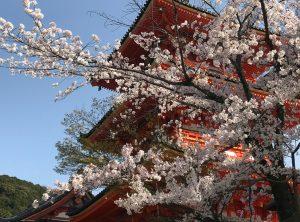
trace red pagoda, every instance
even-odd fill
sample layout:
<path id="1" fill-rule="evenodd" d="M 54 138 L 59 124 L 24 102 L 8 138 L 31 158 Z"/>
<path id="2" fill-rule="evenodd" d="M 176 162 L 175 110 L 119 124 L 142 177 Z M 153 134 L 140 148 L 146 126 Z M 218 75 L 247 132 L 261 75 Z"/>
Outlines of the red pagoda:
<path id="1" fill-rule="evenodd" d="M 203 24 L 207 24 L 214 19 L 214 15 L 209 12 L 184 3 L 181 1 L 176 1 L 166 0 L 148 0 L 130 29 L 122 40 L 122 44 L 119 50 L 125 57 L 128 57 L 131 63 L 137 64 L 141 61 L 140 56 L 145 52 L 129 37 L 129 33 L 136 34 L 153 31 L 157 37 L 161 36 L 160 29 L 169 30 L 174 23 L 174 7 L 177 7 L 178 17 L 178 23 L 197 20 Z M 135 133 L 125 130 L 121 131 L 116 138 L 112 139 L 109 134 L 112 126 L 117 126 L 122 120 L 117 116 L 125 110 L 131 108 L 131 103 L 127 102 L 115 108 L 113 111 L 109 112 L 89 134 L 82 138 L 82 142 L 91 147 L 99 148 L 118 155 L 122 146 L 126 143 L 130 143 L 136 139 L 145 137 L 148 138 L 147 144 L 151 143 L 151 130 L 158 122 L 176 119 L 178 113 L 169 113 L 163 120 L 156 116 L 155 101 L 148 100 L 143 103 L 141 110 L 136 110 L 135 118 L 129 123 L 129 128 L 135 129 Z M 112 221 L 156 221 L 155 218 L 172 218 L 175 212 L 180 212 L 180 209 L 166 206 L 153 206 L 145 208 L 141 214 L 127 215 L 125 210 L 118 207 L 113 202 L 123 196 L 128 190 L 124 187 L 112 187 L 106 189 L 97 196 L 92 202 L 81 208 L 68 214 L 73 222 Z M 254 205 L 254 211 L 255 217 L 263 221 L 275 222 L 279 221 L 276 211 L 272 211 L 272 195 L 257 199 Z M 204 143 L 203 139 L 197 130 L 197 126 L 192 120 L 188 120 L 186 125 L 178 132 L 170 132 L 176 137 L 186 144 Z M 236 193 L 224 211 L 225 217 L 250 218 L 249 214 L 240 200 L 240 194 Z M 263 72 L 265 68 L 244 64 L 247 81 L 252 82 Z M 93 82 L 93 85 L 106 88 L 114 91 L 117 85 L 113 80 Z M 234 147 L 228 151 L 228 158 L 241 158 L 244 152 L 238 147 Z M 294 107 L 293 115 L 298 119 L 300 118 L 300 103 L 293 104 L 286 102 L 287 110 L 292 106 Z M 264 97 L 268 94 L 261 90 L 252 88 L 251 91 L 257 98 Z M 162 48 L 168 48 L 168 41 L 162 43 Z M 285 124 L 292 126 L 298 124 L 298 121 Z M 258 187 L 266 185 L 266 181 L 257 184 Z M 188 65 L 193 65 L 194 61 L 185 61 Z M 263 35 L 262 31 L 256 30 L 258 34 Z M 175 150 L 171 155 L 178 155 Z M 212 78 L 212 84 L 216 81 Z M 220 70 L 214 70 L 213 71 L 220 72 Z"/>
<path id="2" fill-rule="evenodd" d="M 162 118 L 157 115 L 156 102 L 149 99 L 143 103 L 140 110 L 136 110 L 135 118 L 129 122 L 127 129 L 120 129 L 117 136 L 112 138 L 110 134 L 110 129 L 123 121 L 119 117 L 124 110 L 131 108 L 131 102 L 129 101 L 117 106 L 105 115 L 95 128 L 90 131 L 91 132 L 81 138 L 81 142 L 88 146 L 118 155 L 120 154 L 121 147 L 125 144 L 140 138 L 148 138 L 145 142 L 145 146 L 153 141 L 151 137 L 151 130 L 159 123 L 172 119 L 176 119 L 178 113 L 170 113 Z M 171 27 L 174 23 L 174 6 L 176 6 L 178 14 L 178 22 L 191 21 L 198 20 L 203 24 L 207 24 L 214 19 L 214 15 L 209 12 L 178 1 L 166 0 L 148 0 L 135 21 L 123 39 L 119 50 L 123 56 L 129 58 L 131 63 L 136 64 L 141 62 L 140 56 L 145 53 L 129 36 L 129 33 L 138 34 L 142 32 L 154 32 L 159 38 L 162 34 L 159 28 L 166 30 L 171 30 Z M 125 195 L 128 190 L 127 186 L 113 186 L 105 189 L 92 199 L 83 204 L 68 210 L 66 221 L 79 222 L 127 222 L 150 221 L 161 221 L 157 219 L 173 218 L 177 213 L 186 210 L 176 206 L 151 206 L 147 207 L 139 214 L 128 215 L 125 209 L 117 207 L 114 201 Z M 254 215 L 262 221 L 275 222 L 279 221 L 276 211 L 272 211 L 271 205 L 272 201 L 272 196 L 266 196 L 257 200 L 254 204 Z M 179 132 L 175 132 L 170 129 L 170 134 L 187 144 L 204 143 L 203 139 L 197 130 L 197 124 L 189 119 Z M 240 195 L 236 193 L 231 200 L 224 212 L 225 217 L 249 218 L 249 214 L 239 199 Z M 252 65 L 244 64 L 247 80 L 251 82 L 255 81 L 255 72 L 258 76 L 265 70 Z M 94 86 L 103 87 L 112 90 L 116 90 L 117 84 L 113 80 L 107 81 L 104 80 L 91 83 Z M 243 156 L 243 151 L 238 147 L 234 147 L 228 151 L 228 158 L 239 158 Z M 294 107 L 293 114 L 299 120 L 300 118 L 300 103 L 294 104 L 286 103 L 287 108 Z M 250 89 L 257 98 L 266 96 L 267 92 L 254 88 Z M 170 150 L 168 154 L 173 156 L 180 155 L 176 150 Z M 287 125 L 298 125 L 300 121 L 287 123 Z M 163 42 L 162 47 L 168 48 L 168 42 Z M 193 65 L 194 61 L 184 61 L 188 64 Z M 256 186 L 265 186 L 264 181 Z M 263 35 L 263 31 L 257 30 L 257 33 Z M 211 82 L 217 81 L 212 77 Z M 220 70 L 215 69 L 214 72 L 220 72 Z M 31 217 L 33 221 L 37 221 L 35 218 Z"/>

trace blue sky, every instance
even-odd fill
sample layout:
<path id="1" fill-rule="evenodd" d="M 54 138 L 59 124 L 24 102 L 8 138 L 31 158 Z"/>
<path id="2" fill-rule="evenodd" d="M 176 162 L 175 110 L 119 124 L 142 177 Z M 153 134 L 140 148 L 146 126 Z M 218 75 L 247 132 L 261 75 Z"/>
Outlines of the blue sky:
<path id="1" fill-rule="evenodd" d="M 0 69 L 0 174 L 6 174 L 44 185 L 52 185 L 55 179 L 67 180 L 67 177 L 56 174 L 53 170 L 56 164 L 55 156 L 56 150 L 54 144 L 63 137 L 63 129 L 60 123 L 63 118 L 65 113 L 69 112 L 76 108 L 88 107 L 92 97 L 99 97 L 103 95 L 95 89 L 89 86 L 77 91 L 62 101 L 53 102 L 58 89 L 52 88 L 51 84 L 57 81 L 46 79 L 42 80 L 21 76 L 11 76 L 8 71 L 4 69 Z M 116 39 L 121 38 L 126 30 L 124 29 L 115 30 L 104 26 L 103 21 L 98 16 L 89 16 L 88 11 L 92 10 L 103 11 L 113 15 L 120 16 L 126 4 L 127 0 L 112 0 L 108 1 L 100 0 L 40 0 L 39 5 L 42 9 L 47 22 L 54 20 L 60 27 L 72 30 L 73 33 L 81 36 L 84 40 L 88 40 L 93 33 L 98 34 L 101 38 L 103 43 L 112 42 Z M 23 13 L 22 0 L 1 0 L 0 16 L 16 24 L 23 22 L 27 27 L 30 23 L 29 18 Z"/>
<path id="2" fill-rule="evenodd" d="M 76 108 L 88 107 L 92 97 L 100 97 L 101 93 L 95 88 L 89 86 L 77 91 L 62 101 L 53 102 L 58 90 L 50 85 L 56 80 L 46 79 L 42 80 L 21 76 L 12 76 L 6 69 L 0 69 L 0 174 L 6 174 L 44 185 L 53 185 L 53 181 L 56 179 L 66 180 L 68 178 L 55 173 L 53 169 L 56 163 L 55 157 L 56 153 L 55 143 L 63 137 L 63 129 L 60 123 L 65 113 L 69 112 Z M 61 27 L 72 30 L 73 33 L 81 36 L 84 40 L 88 40 L 93 33 L 98 34 L 104 43 L 113 42 L 122 36 L 126 30 L 122 29 L 116 30 L 104 26 L 103 20 L 96 16 L 90 16 L 87 12 L 91 10 L 104 11 L 110 14 L 118 16 L 122 14 L 122 10 L 126 4 L 126 0 L 113 0 L 109 1 L 97 0 L 40 0 L 39 5 L 45 15 L 45 22 L 54 21 Z M 1 0 L 0 16 L 16 24 L 23 23 L 28 27 L 30 24 L 30 19 L 23 13 L 22 0 Z"/>

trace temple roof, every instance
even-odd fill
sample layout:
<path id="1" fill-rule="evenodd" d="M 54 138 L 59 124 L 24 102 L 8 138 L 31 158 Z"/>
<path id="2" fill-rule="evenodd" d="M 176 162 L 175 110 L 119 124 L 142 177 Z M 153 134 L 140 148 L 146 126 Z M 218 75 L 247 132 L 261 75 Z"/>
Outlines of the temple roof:
<path id="1" fill-rule="evenodd" d="M 121 40 L 121 44 L 123 44 L 127 38 L 128 38 L 130 33 L 134 30 L 135 26 L 137 25 L 139 21 L 142 17 L 144 13 L 149 6 L 152 1 L 156 1 L 154 0 L 146 0 L 146 1 L 141 9 L 141 10 L 134 21 L 125 34 Z M 201 12 L 212 16 L 216 16 L 215 15 L 214 13 L 207 10 L 203 8 L 197 7 L 189 3 L 186 3 L 180 2 L 177 0 L 175 0 L 176 3 L 183 6 L 187 7 L 190 9 L 198 11 L 196 12 Z M 163 1 L 167 1 L 171 2 L 171 0 L 165 0 Z"/>
<path id="2" fill-rule="evenodd" d="M 140 109 L 135 109 L 130 101 L 118 104 L 111 108 L 91 130 L 87 134 L 81 135 L 80 140 L 81 143 L 86 146 L 93 149 L 97 149 L 101 146 L 101 150 L 114 154 L 119 155 L 121 148 L 124 144 L 133 142 L 136 139 L 140 139 L 146 137 L 148 138 L 147 143 L 151 139 L 150 133 L 154 123 L 158 120 L 157 116 L 157 112 L 156 103 L 148 97 L 142 104 L 143 104 Z M 135 115 L 125 120 L 120 118 L 120 114 L 124 113 L 127 109 L 132 109 L 135 111 Z"/>
<path id="3" fill-rule="evenodd" d="M 90 201 L 86 204 L 68 213 L 69 218 L 73 222 L 88 222 L 95 221 L 95 218 L 97 218 L 97 221 L 113 221 L 117 222 L 122 221 L 128 221 L 123 219 L 131 216 L 127 214 L 125 209 L 117 206 L 114 202 L 125 195 L 128 191 L 128 187 L 116 185 L 105 189 L 100 192 L 94 199 Z M 138 221 L 144 221 L 143 219 Z"/>
<path id="4" fill-rule="evenodd" d="M 143 211 L 139 213 L 128 214 L 125 209 L 116 205 L 115 202 L 117 199 L 124 197 L 129 190 L 127 186 L 112 186 L 112 187 L 105 189 L 98 194 L 95 198 L 84 206 L 73 211 L 68 213 L 72 222 L 88 222 L 95 221 L 96 217 L 98 221 L 117 222 L 122 221 L 126 222 L 133 221 L 153 221 L 149 219 L 157 219 L 157 212 L 158 206 L 149 206 L 143 209 Z M 172 209 L 165 206 L 159 206 L 160 215 L 169 218 L 175 216 L 175 212 L 173 206 Z"/>
<path id="5" fill-rule="evenodd" d="M 13 217 L 7 218 L 0 218 L 0 222 L 4 222 L 35 221 L 39 221 L 43 219 L 47 219 L 51 218 L 51 219 L 59 221 L 63 221 L 68 220 L 68 212 L 86 205 L 88 203 L 94 198 L 93 194 L 89 192 L 82 196 L 76 196 L 75 192 L 72 190 L 70 191 L 66 191 L 61 194 L 56 194 L 52 196 L 46 201 L 41 202 L 37 208 L 33 208 L 32 206 Z M 62 215 L 59 213 L 63 213 Z"/>
<path id="6" fill-rule="evenodd" d="M 215 18 L 215 14 L 205 9 L 177 1 L 167 0 L 147 0 L 133 23 L 123 37 L 121 41 L 121 45 L 118 50 L 124 57 L 128 58 L 130 63 L 137 64 L 144 61 L 139 57 L 146 53 L 143 49 L 130 38 L 130 33 L 134 34 L 138 34 L 142 32 L 153 32 L 159 38 L 166 39 L 165 33 L 160 30 L 169 30 L 174 23 L 174 3 L 178 8 L 178 23 L 186 21 L 200 21 L 203 25 L 207 24 Z M 258 67 L 254 65 L 245 64 L 243 64 L 247 79 L 251 82 L 255 82 L 257 77 L 259 76 L 265 71 L 266 67 Z M 116 90 L 117 85 L 114 79 L 104 79 L 100 80 L 92 81 L 92 85 L 106 88 L 112 90 Z M 227 78 L 228 73 L 224 75 L 227 81 L 231 78 L 236 78 L 236 74 L 229 74 L 229 78 Z M 168 42 L 163 40 L 163 47 L 169 47 Z M 264 35 L 261 29 L 253 28 L 258 31 L 258 33 Z M 217 72 L 224 72 L 218 69 L 217 69 Z"/>
<path id="7" fill-rule="evenodd" d="M 149 10 L 153 10 L 153 7 L 158 7 L 165 6 L 170 12 L 170 7 L 172 7 L 172 0 L 147 0 L 132 25 L 123 37 L 121 46 L 119 50 L 123 53 L 133 52 L 134 53 L 129 53 L 131 57 L 137 56 L 136 51 L 131 48 L 136 47 L 136 50 L 141 50 L 138 47 L 129 36 L 130 32 L 137 33 L 147 28 L 141 25 L 145 23 L 150 24 L 152 23 L 147 23 L 147 15 L 145 15 L 150 13 Z M 107 142 L 112 139 L 108 136 L 112 126 L 116 125 L 113 120 L 124 110 L 124 107 L 119 107 L 110 110 L 99 122 L 88 134 L 82 135 L 81 141 L 87 145 L 93 145 L 96 141 L 101 142 L 105 141 L 107 144 L 103 145 L 104 146 L 112 147 L 110 143 Z M 212 19 L 215 15 L 213 13 L 201 8 L 175 1 L 181 9 L 182 17 L 190 19 L 195 19 L 200 12 L 204 19 L 208 20 Z M 224 80 L 220 78 L 214 76 L 210 78 L 216 83 L 220 83 L 221 81 L 225 81 L 229 84 L 234 88 L 236 88 L 240 81 L 235 81 L 232 79 L 228 79 Z M 253 85 L 251 88 L 252 93 L 259 99 L 267 96 L 266 92 L 257 88 Z M 258 76 L 265 68 L 263 67 L 259 68 L 251 66 L 246 65 L 245 69 L 246 69 L 251 73 L 257 72 Z M 298 111 L 300 108 L 300 103 L 297 101 L 291 103 L 287 102 L 286 106 L 288 110 L 287 114 L 290 114 L 290 106 L 296 106 Z M 103 86 L 113 90 L 111 83 L 107 84 L 103 81 L 92 84 L 94 85 Z M 111 153 L 118 153 L 118 147 L 114 145 L 115 149 L 110 148 L 110 151 L 114 151 Z M 295 123 L 288 123 L 290 126 L 295 125 Z M 299 111 L 296 115 L 300 117 Z M 152 3 L 158 5 L 153 6 Z M 158 12 L 154 10 L 156 14 Z"/>
<path id="8" fill-rule="evenodd" d="M 157 0 L 146 0 L 143 6 L 135 19 L 132 24 L 127 31 L 121 40 L 121 44 L 123 44 L 125 41 L 129 36 L 129 35 L 134 29 L 142 17 L 144 13 L 149 6 L 151 2 L 155 1 Z M 214 17 L 217 15 L 213 12 L 208 10 L 201 7 L 196 6 L 190 3 L 185 3 L 181 1 L 175 0 L 174 0 L 177 4 L 186 8 L 187 9 L 195 11 L 199 13 L 203 13 Z M 259 31 L 265 31 L 261 28 L 257 28 L 255 27 L 253 28 Z M 172 2 L 172 0 L 159 0 L 161 1 Z"/>
<path id="9" fill-rule="evenodd" d="M 23 221 L 35 215 L 36 214 L 40 213 L 48 208 L 57 204 L 67 196 L 71 198 L 71 195 L 73 198 L 73 192 L 69 191 L 70 192 L 64 192 L 63 194 L 54 196 L 47 201 L 43 202 L 44 203 L 40 204 L 38 208 L 35 208 L 31 207 L 21 212 L 15 216 L 10 218 L 0 218 L 0 222 L 16 222 Z"/>
<path id="10" fill-rule="evenodd" d="M 108 188 L 106 188 L 104 189 L 97 194 L 94 198 L 89 201 L 88 201 L 83 205 L 82 206 L 73 208 L 74 209 L 70 211 L 66 214 L 69 216 L 71 216 L 71 217 L 76 215 L 82 212 L 89 207 L 95 203 L 103 197 L 108 193 L 110 189 Z"/>
<path id="11" fill-rule="evenodd" d="M 93 134 L 96 130 L 97 128 L 101 126 L 106 119 L 114 112 L 114 108 L 112 108 L 114 107 L 110 108 L 108 112 L 105 113 L 105 114 L 100 120 L 89 132 L 85 134 L 81 134 L 80 139 L 83 140 L 86 138 L 87 138 Z"/>
<path id="12" fill-rule="evenodd" d="M 157 27 L 160 29 L 164 29 L 166 24 L 170 25 L 171 24 L 168 18 L 173 18 L 173 0 L 146 0 L 138 15 L 121 40 L 121 45 L 118 51 L 122 53 L 123 56 L 129 59 L 131 63 L 136 64 L 140 63 L 140 56 L 145 53 L 143 49 L 134 42 L 132 38 L 130 38 L 130 33 L 135 34 L 142 32 L 149 32 L 153 31 L 158 38 L 162 33 L 161 31 L 158 31 Z M 186 20 L 193 20 L 197 19 L 197 15 L 200 13 L 205 21 L 206 23 L 216 16 L 211 12 L 202 8 L 197 7 L 190 4 L 183 3 L 175 0 L 175 4 L 180 8 L 179 22 L 182 22 Z M 92 81 L 92 85 L 106 88 L 114 91 L 117 86 L 113 79 L 108 82 L 105 80 L 101 80 L 99 81 Z M 157 26 L 154 32 L 153 26 Z M 155 16 L 155 22 L 152 20 Z"/>

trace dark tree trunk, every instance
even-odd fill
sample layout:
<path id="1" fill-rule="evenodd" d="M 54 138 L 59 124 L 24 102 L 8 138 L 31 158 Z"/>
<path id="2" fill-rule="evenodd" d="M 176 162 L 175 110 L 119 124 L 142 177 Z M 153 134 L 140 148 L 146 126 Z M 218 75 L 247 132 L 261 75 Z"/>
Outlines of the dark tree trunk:
<path id="1" fill-rule="evenodd" d="M 299 222 L 300 220 L 300 213 L 297 198 L 293 193 L 291 188 L 287 182 L 286 183 L 286 178 L 284 177 L 277 178 L 273 176 L 269 176 L 271 186 L 273 195 L 275 200 L 278 213 L 281 222 Z"/>

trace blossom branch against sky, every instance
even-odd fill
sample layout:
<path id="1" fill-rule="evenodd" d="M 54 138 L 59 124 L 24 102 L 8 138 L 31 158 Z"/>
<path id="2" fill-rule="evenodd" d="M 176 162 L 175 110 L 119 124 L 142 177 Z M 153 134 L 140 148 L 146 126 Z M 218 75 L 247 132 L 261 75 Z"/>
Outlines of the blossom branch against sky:
<path id="1" fill-rule="evenodd" d="M 0 174 L 6 174 L 44 185 L 53 185 L 54 179 L 60 179 L 67 182 L 67 178 L 56 174 L 53 169 L 56 165 L 55 157 L 56 153 L 55 143 L 63 137 L 64 129 L 60 123 L 64 117 L 64 114 L 78 108 L 84 107 L 88 107 L 92 98 L 101 96 L 96 88 L 89 86 L 80 90 L 66 99 L 58 102 L 53 102 L 58 92 L 58 88 L 52 87 L 52 84 L 62 80 L 49 79 L 49 78 L 42 80 L 19 76 L 11 76 L 6 68 L 0 68 L 0 99 L 1 103 L 0 118 L 1 125 L 0 130 L 1 136 L 0 147 L 1 151 L 0 160 Z M 55 19 L 59 25 L 72 30 L 74 34 L 79 35 L 86 41 L 90 39 L 92 33 L 102 33 L 101 38 L 103 42 L 114 42 L 115 39 L 120 38 L 126 30 L 115 30 L 105 28 L 102 20 L 96 16 L 89 15 L 87 11 L 94 10 L 101 10 L 108 11 L 117 16 L 122 15 L 122 7 L 127 2 L 118 0 L 112 1 L 113 5 L 93 0 L 87 0 L 84 5 L 81 0 L 68 0 L 64 1 L 56 0 L 38 2 L 46 15 L 44 20 L 48 22 Z M 16 0 L 1 0 L 0 16 L 16 24 L 22 23 L 29 29 L 32 25 L 32 21 L 24 12 L 22 1 Z M 67 86 L 70 82 L 66 80 L 60 84 Z M 1 56 L 7 55 L 0 52 Z M 121 6 L 118 10 L 116 6 Z"/>
<path id="2" fill-rule="evenodd" d="M 116 91 L 120 93 L 119 101 L 133 101 L 134 109 L 140 109 L 142 102 L 149 98 L 154 99 L 158 109 L 158 117 L 173 112 L 180 112 L 178 118 L 157 126 L 163 132 L 164 126 L 173 123 L 178 131 L 184 124 L 184 120 L 197 120 L 203 115 L 212 123 L 212 127 L 203 127 L 203 133 L 206 139 L 204 143 L 204 154 L 192 147 L 181 150 L 181 155 L 164 161 L 159 154 L 166 149 L 157 145 L 149 146 L 147 155 L 139 145 L 142 141 L 124 145 L 120 162 L 113 160 L 102 168 L 91 166 L 86 167 L 83 174 L 73 175 L 73 188 L 81 193 L 87 190 L 119 182 L 128 184 L 133 192 L 117 203 L 127 209 L 129 213 L 140 210 L 145 205 L 164 203 L 174 203 L 194 210 L 196 217 L 219 217 L 223 213 L 213 206 L 230 200 L 222 194 L 246 189 L 243 185 L 246 180 L 248 185 L 246 195 L 251 209 L 251 199 L 255 198 L 253 191 L 255 187 L 252 177 L 256 175 L 267 183 L 276 201 L 280 218 L 288 218 L 300 210 L 287 182 L 293 175 L 293 169 L 285 167 L 284 158 L 291 150 L 288 145 L 299 134 L 300 36 L 299 2 L 292 0 L 285 1 L 245 0 L 226 1 L 225 8 L 205 25 L 198 20 L 179 23 L 177 8 L 179 4 L 173 0 L 173 24 L 170 29 L 159 30 L 165 39 L 164 43 L 155 31 L 130 34 L 130 38 L 145 51 L 139 64 L 133 63 L 119 52 L 120 42 L 116 41 L 113 45 L 102 44 L 100 36 L 94 34 L 84 43 L 82 39 L 67 29 L 60 28 L 55 22 L 45 23 L 41 11 L 34 0 L 24 0 L 25 11 L 32 19 L 34 27 L 28 29 L 22 25 L 15 25 L 4 19 L 0 19 L 0 46 L 10 57 L 3 57 L 0 62 L 14 73 L 42 78 L 67 79 L 73 82 L 57 96 L 62 98 L 93 81 L 114 81 L 117 85 Z M 240 146 L 245 154 L 243 158 L 235 161 L 228 161 L 228 148 Z M 190 198 L 185 200 L 179 192 L 196 194 L 197 200 Z M 153 192 L 148 187 L 161 180 L 163 184 Z M 154 164 L 148 169 L 143 166 L 143 159 Z M 218 6 L 211 2 L 203 3 L 216 10 Z M 209 163 L 215 171 L 204 171 Z M 188 30 L 192 35 L 183 35 Z M 224 169 L 228 170 L 225 175 L 221 173 Z M 168 48 L 163 47 L 167 41 Z M 189 61 L 196 65 L 188 65 Z M 263 190 L 267 196 L 268 191 Z"/>

